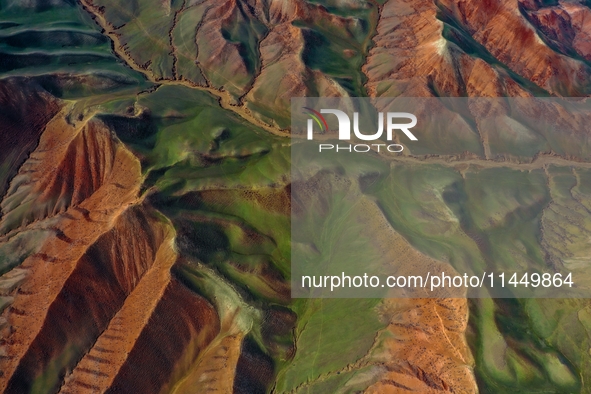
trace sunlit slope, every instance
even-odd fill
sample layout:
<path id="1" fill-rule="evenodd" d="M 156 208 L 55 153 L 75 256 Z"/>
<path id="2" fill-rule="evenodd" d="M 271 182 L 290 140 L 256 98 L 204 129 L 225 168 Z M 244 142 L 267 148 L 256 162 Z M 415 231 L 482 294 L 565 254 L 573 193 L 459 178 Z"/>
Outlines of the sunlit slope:
<path id="1" fill-rule="evenodd" d="M 368 78 L 369 95 L 398 96 L 483 96 L 487 97 L 545 95 L 580 96 L 589 94 L 589 65 L 583 57 L 587 49 L 581 44 L 585 39 L 581 27 L 587 7 L 577 2 L 496 1 L 471 3 L 455 0 L 433 2 L 419 0 L 398 2 L 388 1 L 383 5 L 374 46 L 371 50 L 364 71 Z M 556 41 L 561 41 L 568 46 L 575 44 L 580 50 L 557 50 Z M 552 13 L 562 16 L 553 19 Z"/>
<path id="2" fill-rule="evenodd" d="M 68 371 L 75 370 L 64 389 L 74 387 L 74 392 L 119 387 L 125 390 L 138 384 L 126 370 L 141 362 L 145 372 L 159 370 L 159 380 L 151 380 L 144 392 L 155 392 L 176 381 L 218 331 L 217 315 L 208 302 L 191 292 L 171 276 L 171 268 L 176 260 L 173 244 L 174 231 L 167 220 L 139 199 L 141 177 L 139 161 L 113 136 L 99 120 L 79 118 L 72 106 L 67 105 L 46 126 L 38 145 L 20 169 L 4 199 L 15 209 L 3 215 L 3 248 L 17 247 L 13 239 L 39 233 L 35 253 L 23 256 L 20 265 L 3 276 L 3 298 L 9 301 L 4 313 L 2 352 L 3 390 L 7 392 L 54 392 L 61 386 Z M 186 332 L 181 342 L 177 335 L 168 346 L 160 341 L 158 332 L 169 325 L 168 313 L 175 314 L 175 333 Z M 69 188 L 54 180 L 55 172 L 47 169 L 60 168 L 60 163 L 65 166 L 61 171 L 68 175 L 68 165 L 76 165 L 77 172 L 58 180 L 72 182 Z M 67 153 L 81 138 L 88 149 L 77 149 L 88 161 L 70 160 Z M 145 363 L 150 357 L 148 350 L 161 345 L 167 354 L 166 360 L 154 353 L 151 368 Z M 45 187 L 46 193 L 37 193 L 34 188 L 21 186 L 55 184 L 55 188 Z M 95 377 L 108 376 L 104 382 L 97 382 Z M 73 124 L 66 122 L 70 118 L 80 119 Z M 28 219 L 28 213 L 34 213 L 34 220 Z"/>

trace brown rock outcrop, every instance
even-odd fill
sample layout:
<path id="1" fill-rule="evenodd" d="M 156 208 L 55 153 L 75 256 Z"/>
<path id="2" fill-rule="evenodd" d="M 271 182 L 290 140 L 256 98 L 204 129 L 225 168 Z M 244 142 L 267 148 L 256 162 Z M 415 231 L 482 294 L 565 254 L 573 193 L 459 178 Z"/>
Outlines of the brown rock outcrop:
<path id="1" fill-rule="evenodd" d="M 0 345 L 0 390 L 7 393 L 31 392 L 42 386 L 45 390 L 80 392 L 130 391 L 140 387 L 142 392 L 159 392 L 171 387 L 184 376 L 188 368 L 219 332 L 219 320 L 212 306 L 173 278 L 170 270 L 176 259 L 173 243 L 174 232 L 168 222 L 138 198 L 141 177 L 139 161 L 124 147 L 100 121 L 91 118 L 92 114 L 77 116 L 75 106 L 67 105 L 47 124 L 37 147 L 20 169 L 2 203 L 4 231 L 15 229 L 14 222 L 29 229 L 43 229 L 52 233 L 43 242 L 37 253 L 30 256 L 17 268 L 5 275 L 7 285 L 14 276 L 14 285 L 2 288 L 9 293 L 9 305 L 3 312 Z M 131 373 L 141 363 L 143 374 Z"/>
<path id="2" fill-rule="evenodd" d="M 366 389 L 365 393 L 405 393 L 410 392 L 433 393 L 448 393 L 452 392 L 477 393 L 472 370 L 468 365 L 472 363 L 472 358 L 464 336 L 468 320 L 468 308 L 466 299 L 416 299 L 394 300 L 385 300 L 383 308 L 391 320 L 387 328 L 388 335 L 375 357 L 382 362 L 383 371 L 378 381 Z"/>
<path id="3" fill-rule="evenodd" d="M 520 12 L 517 1 L 498 1 L 474 2 L 449 0 L 435 2 L 415 0 L 399 2 L 389 1 L 382 7 L 374 46 L 363 69 L 368 78 L 367 87 L 371 96 L 482 96 L 523 96 L 527 90 L 565 96 L 578 96 L 587 94 L 589 90 L 588 82 L 591 69 L 581 61 L 554 51 L 538 37 L 538 32 Z M 581 30 L 586 20 L 583 15 L 586 11 L 581 10 L 575 5 L 566 5 L 562 8 L 578 16 L 573 19 L 573 31 Z M 531 20 L 541 20 L 541 15 L 551 11 L 533 11 Z M 585 39 L 582 32 L 578 35 L 579 48 L 584 47 Z M 556 31 L 558 25 L 550 23 L 541 29 Z M 483 87 L 473 81 L 487 81 Z M 559 18 L 548 18 L 556 22 Z"/>

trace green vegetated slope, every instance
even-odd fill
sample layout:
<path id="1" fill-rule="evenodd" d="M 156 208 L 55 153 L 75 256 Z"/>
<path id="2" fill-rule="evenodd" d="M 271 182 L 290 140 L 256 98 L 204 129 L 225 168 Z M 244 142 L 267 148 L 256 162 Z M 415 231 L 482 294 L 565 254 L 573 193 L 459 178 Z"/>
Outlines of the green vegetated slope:
<path id="1" fill-rule="evenodd" d="M 190 87 L 166 84 L 156 86 L 128 67 L 111 52 L 111 43 L 80 6 L 68 2 L 48 7 L 43 1 L 26 8 L 13 1 L 1 2 L 0 44 L 2 77 L 29 76 L 54 95 L 76 101 L 92 110 L 142 162 L 144 199 L 169 218 L 177 231 L 176 247 L 180 257 L 173 274 L 194 291 L 208 298 L 247 338 L 244 351 L 268 367 L 269 374 L 262 372 L 247 382 L 260 391 L 316 393 L 362 391 L 377 379 L 369 364 L 355 364 L 373 350 L 377 333 L 388 325 L 379 312 L 382 299 L 328 299 L 294 300 L 290 298 L 290 140 L 272 135 L 219 105 L 216 97 Z M 364 194 L 378 202 L 391 226 L 419 251 L 438 260 L 447 261 L 459 271 L 466 266 L 543 269 L 550 261 L 576 270 L 588 265 L 590 170 L 558 166 L 532 170 L 507 167 L 485 169 L 474 166 L 461 169 L 425 162 L 415 165 L 397 164 L 387 168 Z M 475 358 L 475 370 L 481 392 L 586 392 L 590 371 L 591 308 L 586 300 L 484 300 L 471 300 L 468 340 Z M 200 85 L 207 77 L 215 87 L 227 84 L 226 74 L 212 66 L 203 73 L 193 66 L 197 50 L 216 44 L 203 37 L 195 45 L 192 29 L 208 10 L 199 6 L 180 12 L 187 4 L 174 1 L 167 11 L 145 2 L 127 4 L 104 1 L 110 22 L 117 27 L 137 62 L 161 78 L 185 77 Z M 354 30 L 337 29 L 309 19 L 294 24 L 304 31 L 301 59 L 305 66 L 337 81 L 343 90 L 353 95 L 363 95 L 363 79 L 360 69 L 376 23 L 375 9 L 362 7 L 356 10 L 327 1 L 328 13 L 361 18 Z M 233 76 L 230 92 L 238 98 L 262 69 L 257 43 L 268 33 L 265 24 L 247 12 L 232 14 L 221 31 L 223 42 L 237 45 L 246 70 Z M 34 249 L 31 239 L 12 249 L 2 246 L 2 267 L 15 265 Z M 249 104 L 265 116 L 273 117 L 272 105 Z M 309 77 L 309 92 L 323 93 Z M 237 379 L 236 392 L 246 392 Z M 177 57 L 170 55 L 172 41 Z M 167 35 L 174 23 L 173 36 Z"/>
<path id="2" fill-rule="evenodd" d="M 151 86 L 140 74 L 129 69 L 111 53 L 110 43 L 81 8 L 65 3 L 46 7 L 41 3 L 23 7 L 16 3 L 3 4 L 4 77 L 27 76 L 59 98 L 76 100 L 93 112 L 140 158 L 145 177 L 144 194 L 152 204 L 171 219 L 178 232 L 177 245 L 182 261 L 175 272 L 188 286 L 208 298 L 226 315 L 238 314 L 237 323 L 266 357 L 271 357 L 270 366 L 273 376 L 290 365 L 283 387 L 287 390 L 354 362 L 363 355 L 371 345 L 377 329 L 383 326 L 372 309 L 379 301 L 325 301 L 320 309 L 316 302 L 292 302 L 289 291 L 289 141 L 285 138 L 274 137 L 220 107 L 214 96 L 184 86 L 163 86 L 141 93 Z M 347 317 L 356 304 L 360 314 L 348 329 L 330 323 Z M 25 259 L 12 248 L 3 261 L 12 266 Z M 347 343 L 359 343 L 348 356 L 333 357 Z M 237 25 L 228 27 L 228 38 L 243 39 Z M 263 392 L 274 384 L 261 376 Z M 297 345 L 304 351 L 293 365 Z M 319 331 L 327 334 L 320 343 L 316 335 Z M 20 241 L 17 250 L 30 254 Z M 301 337 L 296 346 L 294 332 Z M 275 325 L 268 322 L 276 314 Z M 314 360 L 308 357 L 309 353 L 317 355 Z M 303 316 L 296 321 L 289 316 Z"/>
<path id="3" fill-rule="evenodd" d="M 289 146 L 283 138 L 275 137 L 243 122 L 239 117 L 224 113 L 208 95 L 183 87 L 164 86 L 151 93 L 141 94 L 133 99 L 111 102 L 101 118 L 125 139 L 135 134 L 121 126 L 126 116 L 152 125 L 138 127 L 145 135 L 126 141 L 139 153 L 146 172 L 145 192 L 151 202 L 174 222 L 178 232 L 177 244 L 190 272 L 199 263 L 211 268 L 245 304 L 260 311 L 256 316 L 264 316 L 269 308 L 287 307 L 299 317 L 294 325 L 295 341 L 289 333 L 270 341 L 261 319 L 251 333 L 263 351 L 274 358 L 278 392 L 296 390 L 315 392 L 342 387 L 360 372 L 346 368 L 368 354 L 376 332 L 387 325 L 376 313 L 380 300 L 290 300 L 289 295 L 289 177 Z M 550 258 L 568 263 L 571 270 L 585 265 L 588 235 L 586 185 L 587 169 L 551 165 L 546 169 L 522 170 L 510 163 L 497 168 L 457 167 L 422 163 L 388 166 L 363 192 L 376 199 L 393 228 L 420 251 L 436 259 L 449 262 L 460 272 L 468 267 L 489 269 L 545 271 Z M 581 390 L 588 370 L 589 324 L 585 300 L 498 300 L 473 300 L 469 337 L 482 390 L 494 392 L 516 386 L 525 393 L 551 389 L 557 392 Z"/>
<path id="4" fill-rule="evenodd" d="M 0 5 L 0 13 L 2 20 L 0 27 L 0 73 L 1 77 L 16 76 L 34 78 L 51 93 L 64 98 L 76 98 L 114 92 L 126 89 L 135 89 L 144 82 L 144 78 L 123 65 L 112 52 L 110 40 L 102 34 L 88 13 L 81 8 L 68 1 L 56 1 L 50 5 L 40 1 L 24 2 L 5 0 Z"/>
<path id="5" fill-rule="evenodd" d="M 350 191 L 356 186 L 376 202 L 394 230 L 405 237 L 417 250 L 440 261 L 448 262 L 459 272 L 571 272 L 583 287 L 588 280 L 590 199 L 587 195 L 589 170 L 587 164 L 552 165 L 521 169 L 519 163 L 503 162 L 490 168 L 476 164 L 457 163 L 429 164 L 429 160 L 419 161 L 395 161 L 389 166 L 377 162 L 352 160 L 330 153 L 326 163 L 316 163 L 325 173 L 317 173 L 309 189 L 318 188 L 303 197 L 305 186 L 293 186 L 310 211 L 307 224 L 299 222 L 294 241 L 314 245 L 307 253 L 305 248 L 297 255 L 309 257 L 312 263 L 330 267 L 331 263 L 322 260 L 326 251 L 340 258 L 336 266 L 372 270 L 361 254 L 339 255 L 333 248 L 346 243 L 353 244 L 364 237 L 365 222 L 358 223 L 359 229 L 339 227 L 339 221 L 358 208 L 363 199 Z M 503 392 L 509 390 L 524 392 L 586 392 L 585 382 L 589 377 L 588 369 L 591 327 L 587 318 L 589 307 L 587 299 L 506 299 L 478 299 L 470 301 L 471 313 L 468 337 L 476 362 L 475 367 L 480 388 L 484 392 Z M 419 261 L 402 261 L 403 254 L 393 260 L 402 265 L 418 265 Z M 343 376 L 319 379 L 342 384 Z M 512 290 L 508 287 L 503 295 L 510 297 Z M 363 242 L 353 248 L 365 250 Z"/>
<path id="6" fill-rule="evenodd" d="M 146 177 L 144 193 L 150 202 L 173 221 L 177 230 L 177 247 L 184 262 L 178 273 L 198 291 L 214 300 L 226 297 L 231 301 L 219 307 L 226 310 L 232 303 L 252 312 L 253 325 L 245 329 L 264 353 L 272 357 L 274 374 L 279 374 L 276 389 L 280 392 L 291 391 L 303 384 L 343 369 L 365 355 L 372 345 L 377 331 L 385 326 L 375 310 L 380 300 L 292 300 L 290 296 L 290 205 L 289 182 L 290 149 L 288 139 L 273 136 L 220 109 L 216 102 L 207 94 L 179 86 L 163 86 L 152 92 L 102 105 L 109 109 L 100 116 L 141 157 Z M 278 308 L 285 308 L 298 319 L 279 323 L 288 327 L 278 331 L 264 318 Z M 203 275 L 226 284 L 214 291 Z M 333 390 L 345 382 L 341 379 L 331 383 Z"/>
<path id="7" fill-rule="evenodd" d="M 401 233 L 418 249 L 438 259 L 449 262 L 460 272 L 467 267 L 482 267 L 487 270 L 546 272 L 555 254 L 565 254 L 560 263 L 572 270 L 580 269 L 577 276 L 583 281 L 588 280 L 582 268 L 588 259 L 588 238 L 589 198 L 581 198 L 580 190 L 586 187 L 577 174 L 587 174 L 589 170 L 550 166 L 546 173 L 542 170 L 521 171 L 510 168 L 482 169 L 471 167 L 459 173 L 453 168 L 420 164 L 413 166 L 396 166 L 390 175 L 375 187 L 375 195 L 383 202 L 384 210 L 394 228 Z M 591 328 L 587 319 L 589 307 L 586 299 L 509 299 L 477 299 L 471 301 L 471 316 L 468 338 L 476 360 L 475 368 L 482 392 L 502 392 L 508 390 L 523 392 L 573 392 L 586 391 L 584 383 L 589 377 L 589 335 Z M 566 189 L 555 183 L 561 175 L 570 181 Z"/>

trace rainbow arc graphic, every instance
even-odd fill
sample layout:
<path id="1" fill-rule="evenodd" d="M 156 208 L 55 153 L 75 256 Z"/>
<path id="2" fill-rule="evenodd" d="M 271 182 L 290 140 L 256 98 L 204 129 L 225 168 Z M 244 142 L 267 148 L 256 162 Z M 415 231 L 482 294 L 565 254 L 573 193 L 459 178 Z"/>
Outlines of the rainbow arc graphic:
<path id="1" fill-rule="evenodd" d="M 308 114 L 318 125 L 319 126 L 322 133 L 324 133 L 328 130 L 328 126 L 326 121 L 325 119 L 320 112 L 308 107 L 304 107 L 304 112 Z M 309 131 L 308 133 L 310 134 L 311 130 L 311 127 L 309 127 Z M 311 139 L 311 135 L 310 135 L 308 135 L 308 139 Z"/>

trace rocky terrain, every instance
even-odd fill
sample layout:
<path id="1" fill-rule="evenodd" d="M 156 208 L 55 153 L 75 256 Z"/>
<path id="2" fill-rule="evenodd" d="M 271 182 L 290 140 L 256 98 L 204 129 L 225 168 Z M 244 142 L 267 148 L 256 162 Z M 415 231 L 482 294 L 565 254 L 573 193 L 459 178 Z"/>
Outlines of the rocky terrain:
<path id="1" fill-rule="evenodd" d="M 549 106 L 534 114 L 523 109 L 523 136 L 484 134 L 478 126 L 493 111 L 508 111 L 502 104 L 493 108 L 478 103 L 478 97 L 587 97 L 591 92 L 591 9 L 586 1 L 450 0 L 226 0 L 222 1 L 6 0 L 0 4 L 0 390 L 7 393 L 86 393 L 119 392 L 166 393 L 366 392 L 370 393 L 535 391 L 549 386 L 552 392 L 589 392 L 591 307 L 586 300 L 478 300 L 456 299 L 306 300 L 290 298 L 290 243 L 291 185 L 289 177 L 290 98 L 301 96 L 352 97 L 467 97 L 467 112 L 476 126 L 453 113 L 450 128 L 432 136 L 430 142 L 392 166 L 398 172 L 389 181 L 416 179 L 410 196 L 373 195 L 368 207 L 368 226 L 387 226 L 389 238 L 380 240 L 392 258 L 427 266 L 445 263 L 415 238 L 435 239 L 440 233 L 453 234 L 468 259 L 486 262 L 496 241 L 506 241 L 514 259 L 575 267 L 588 263 L 589 215 L 589 138 L 583 118 L 565 119 L 563 109 Z M 475 208 L 456 210 L 450 189 L 472 202 L 486 195 L 495 212 L 489 218 Z M 521 193 L 513 199 L 505 189 L 487 190 L 487 176 L 496 171 L 515 182 L 506 188 Z M 408 206 L 414 216 L 378 205 L 399 198 L 401 205 L 424 199 L 425 206 Z M 565 131 L 555 138 L 551 131 L 533 132 L 535 122 L 552 124 Z M 426 168 L 442 171 L 426 187 Z M 543 177 L 543 187 L 529 181 Z M 498 238 L 513 233 L 516 241 Z M 518 148 L 527 136 L 527 148 Z M 523 228 L 513 224 L 523 218 Z"/>

